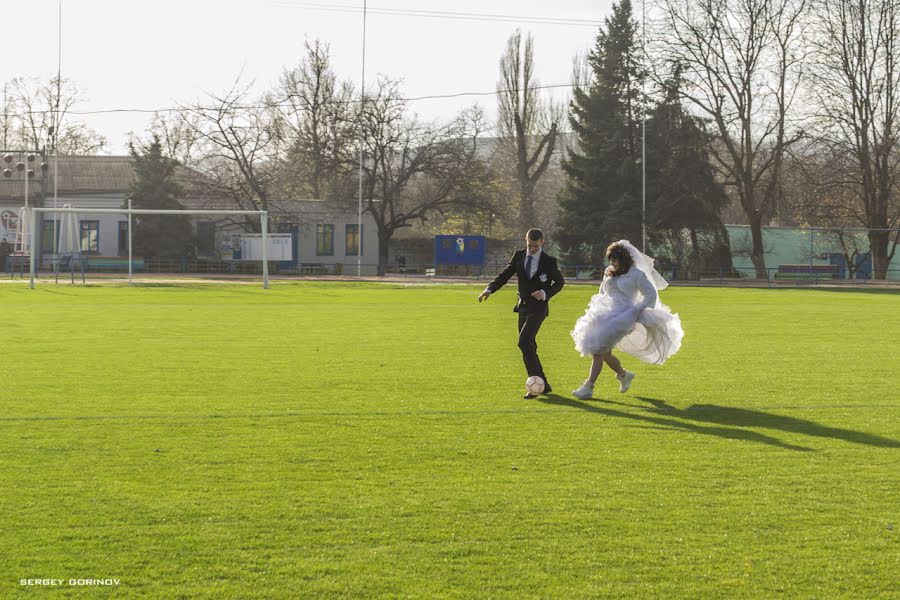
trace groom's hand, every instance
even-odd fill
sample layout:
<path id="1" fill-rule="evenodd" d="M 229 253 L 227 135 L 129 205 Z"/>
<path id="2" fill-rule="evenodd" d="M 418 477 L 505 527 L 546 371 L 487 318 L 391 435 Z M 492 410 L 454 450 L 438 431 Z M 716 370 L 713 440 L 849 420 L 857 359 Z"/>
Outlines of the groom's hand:
<path id="1" fill-rule="evenodd" d="M 485 290 L 479 295 L 478 300 L 480 302 L 484 300 L 488 299 L 491 294 L 491 292 L 487 290 Z"/>
<path id="2" fill-rule="evenodd" d="M 546 292 L 543 290 L 537 290 L 530 295 L 537 300 L 542 301 L 546 299 Z"/>

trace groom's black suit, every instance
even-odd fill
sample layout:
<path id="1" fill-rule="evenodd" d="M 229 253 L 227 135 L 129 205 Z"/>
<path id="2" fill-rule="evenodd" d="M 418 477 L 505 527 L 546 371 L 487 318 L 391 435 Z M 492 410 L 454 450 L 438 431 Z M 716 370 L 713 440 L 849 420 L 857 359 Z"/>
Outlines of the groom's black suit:
<path id="1" fill-rule="evenodd" d="M 513 310 L 518 313 L 518 328 L 519 334 L 518 343 L 529 376 L 539 376 L 548 382 L 537 354 L 536 336 L 543 321 L 549 315 L 549 300 L 562 289 L 565 283 L 558 267 L 556 258 L 541 250 L 537 268 L 533 275 L 529 278 L 525 271 L 527 252 L 524 248 L 516 251 L 507 266 L 486 288 L 492 294 L 502 287 L 515 273 L 518 278 L 518 301 Z M 543 300 L 535 299 L 531 293 L 542 289 L 547 297 Z"/>

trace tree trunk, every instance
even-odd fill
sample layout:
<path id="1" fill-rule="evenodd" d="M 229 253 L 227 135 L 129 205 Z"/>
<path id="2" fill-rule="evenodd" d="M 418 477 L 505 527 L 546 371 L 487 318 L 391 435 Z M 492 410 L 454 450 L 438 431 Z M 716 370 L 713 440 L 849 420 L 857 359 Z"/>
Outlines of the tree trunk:
<path id="1" fill-rule="evenodd" d="M 888 249 L 889 235 L 889 231 L 876 231 L 870 230 L 868 233 L 874 278 L 882 280 L 887 279 L 887 272 L 889 264 Z"/>
<path id="2" fill-rule="evenodd" d="M 526 185 L 523 181 L 520 190 L 520 194 L 519 211 L 521 226 L 523 233 L 530 228 L 537 226 L 534 221 L 534 210 L 533 203 Z"/>
<path id="3" fill-rule="evenodd" d="M 386 267 L 388 260 L 388 254 L 390 234 L 383 233 L 379 232 L 379 248 L 378 257 L 377 276 L 386 276 Z"/>
<path id="4" fill-rule="evenodd" d="M 761 217 L 759 214 L 751 216 L 750 225 L 752 242 L 751 259 L 755 269 L 757 279 L 768 279 L 768 275 L 765 262 L 765 252 L 763 243 Z"/>

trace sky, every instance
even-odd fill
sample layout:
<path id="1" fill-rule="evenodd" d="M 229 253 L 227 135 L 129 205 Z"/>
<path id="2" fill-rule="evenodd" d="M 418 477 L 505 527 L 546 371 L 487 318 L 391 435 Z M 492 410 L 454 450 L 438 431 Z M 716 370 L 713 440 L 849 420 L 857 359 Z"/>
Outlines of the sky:
<path id="1" fill-rule="evenodd" d="M 63 77 L 72 80 L 86 98 L 72 111 L 96 111 L 130 109 L 155 110 L 202 99 L 206 94 L 227 92 L 239 76 L 260 92 L 274 87 L 283 71 L 302 60 L 305 41 L 319 39 L 330 44 L 334 69 L 338 76 L 358 83 L 362 75 L 363 0 L 32 0 L 22 2 L 5 1 L 4 49 L 7 58 L 0 60 L 0 84 L 19 76 L 47 79 L 55 75 L 59 60 Z M 593 46 L 599 24 L 611 11 L 612 0 L 367 0 L 365 63 L 367 85 L 373 84 L 378 74 L 401 79 L 406 97 L 495 91 L 499 73 L 499 61 L 507 40 L 517 27 L 534 35 L 536 75 L 541 85 L 570 84 L 573 58 Z M 143 112 L 120 112 L 111 114 L 72 115 L 108 138 L 107 154 L 126 154 L 129 133 L 144 134 L 151 116 Z M 477 100 L 491 118 L 497 114 L 495 96 L 418 100 L 409 105 L 424 120 L 448 119 Z M 378 13 L 392 10 L 439 11 L 479 15 L 474 19 Z M 523 19 L 579 20 L 587 23 L 527 22 Z M 17 15 L 27 8 L 28 26 L 16 26 Z M 567 90 L 546 91 L 560 101 Z M 505 15 L 510 20 L 498 20 L 483 15 Z"/>

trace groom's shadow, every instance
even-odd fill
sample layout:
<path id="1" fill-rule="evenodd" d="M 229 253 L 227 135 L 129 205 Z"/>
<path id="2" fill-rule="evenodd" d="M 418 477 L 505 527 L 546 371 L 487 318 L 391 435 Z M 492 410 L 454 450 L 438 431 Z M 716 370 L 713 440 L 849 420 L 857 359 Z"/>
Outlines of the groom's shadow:
<path id="1" fill-rule="evenodd" d="M 685 409 L 678 409 L 661 400 L 638 396 L 637 399 L 649 403 L 653 408 L 633 404 L 600 399 L 592 402 L 642 409 L 653 412 L 654 416 L 613 409 L 551 393 L 540 400 L 544 403 L 567 406 L 607 416 L 625 419 L 655 426 L 659 426 L 730 439 L 757 442 L 798 451 L 812 451 L 807 447 L 790 444 L 777 439 L 745 428 L 749 427 L 773 429 L 791 433 L 838 439 L 854 443 L 887 448 L 900 448 L 900 442 L 889 438 L 852 430 L 826 426 L 807 420 L 748 409 L 710 405 L 694 405 Z"/>

